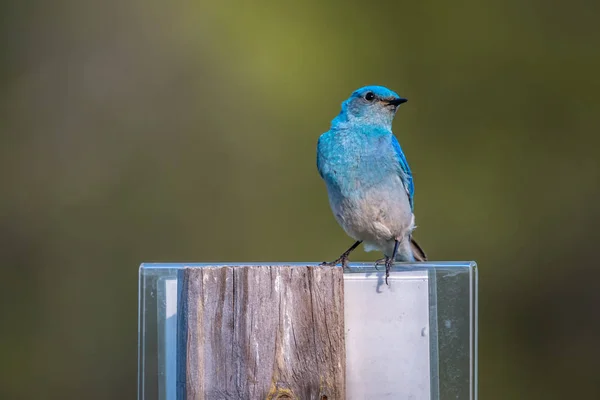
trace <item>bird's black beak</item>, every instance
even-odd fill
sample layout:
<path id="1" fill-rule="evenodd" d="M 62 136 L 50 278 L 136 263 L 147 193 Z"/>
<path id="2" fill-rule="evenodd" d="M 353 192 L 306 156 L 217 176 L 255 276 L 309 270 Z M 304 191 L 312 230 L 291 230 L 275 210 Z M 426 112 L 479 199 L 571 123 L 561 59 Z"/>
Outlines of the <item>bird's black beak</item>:
<path id="1" fill-rule="evenodd" d="M 389 105 L 393 105 L 397 107 L 398 106 L 403 103 L 407 102 L 407 99 L 401 98 L 395 98 L 391 100 L 386 100 L 386 101 Z"/>

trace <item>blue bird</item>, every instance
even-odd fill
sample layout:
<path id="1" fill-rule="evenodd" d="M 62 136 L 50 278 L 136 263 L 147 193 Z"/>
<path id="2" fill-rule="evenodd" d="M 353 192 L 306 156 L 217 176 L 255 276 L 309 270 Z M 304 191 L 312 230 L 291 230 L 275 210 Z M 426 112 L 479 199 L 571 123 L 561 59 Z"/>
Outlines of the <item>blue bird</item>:
<path id="1" fill-rule="evenodd" d="M 392 122 L 399 105 L 407 101 L 383 86 L 368 86 L 356 90 L 342 105 L 341 112 L 332 120 L 330 130 L 320 136 L 317 145 L 317 168 L 327 187 L 330 206 L 337 221 L 348 235 L 357 241 L 335 261 L 321 264 L 333 266 L 340 263 L 347 268 L 349 254 L 363 242 L 366 251 L 380 250 L 386 257 L 376 261 L 375 265 L 386 263 L 386 285 L 393 261 L 425 261 L 427 257 L 421 248 L 411 236 L 415 226 L 413 177 L 406 158 L 398 141 L 392 132 Z"/>

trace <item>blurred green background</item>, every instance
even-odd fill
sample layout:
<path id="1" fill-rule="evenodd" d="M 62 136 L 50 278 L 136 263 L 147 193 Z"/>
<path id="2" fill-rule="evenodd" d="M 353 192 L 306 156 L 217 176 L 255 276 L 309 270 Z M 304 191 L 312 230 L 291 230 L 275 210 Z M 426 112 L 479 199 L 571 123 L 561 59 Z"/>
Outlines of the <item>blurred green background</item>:
<path id="1" fill-rule="evenodd" d="M 336 224 L 314 162 L 316 141 L 352 90 L 367 84 L 382 84 L 410 100 L 399 112 L 393 126 L 416 176 L 417 238 L 433 260 L 476 260 L 480 267 L 480 399 L 535 399 L 600 398 L 600 340 L 600 292 L 596 234 L 600 220 L 599 150 L 600 140 L 600 1 L 407 1 L 385 2 L 343 1 L 269 2 L 113 0 L 103 1 L 0 1 L 0 180 L 0 257 L 2 261 L 0 345 L 0 399 L 131 399 L 136 397 L 137 341 L 137 272 L 142 261 L 321 261 L 335 257 L 352 242 Z M 379 254 L 360 251 L 353 260 L 374 260 Z"/>

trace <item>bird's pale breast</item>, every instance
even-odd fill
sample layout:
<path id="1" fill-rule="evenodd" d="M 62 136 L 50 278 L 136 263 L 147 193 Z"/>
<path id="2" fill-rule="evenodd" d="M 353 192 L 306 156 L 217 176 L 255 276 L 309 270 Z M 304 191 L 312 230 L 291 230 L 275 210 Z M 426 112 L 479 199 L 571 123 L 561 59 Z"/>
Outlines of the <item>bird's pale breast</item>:
<path id="1" fill-rule="evenodd" d="M 330 205 L 337 220 L 349 236 L 364 241 L 366 250 L 375 249 L 384 251 L 394 239 L 403 237 L 413 230 L 413 218 L 407 193 L 397 169 L 398 164 L 388 138 L 343 138 L 338 137 L 321 144 L 320 152 L 321 164 L 328 191 Z"/>
<path id="2" fill-rule="evenodd" d="M 352 196 L 344 197 L 337 189 L 328 190 L 330 205 L 337 220 L 349 236 L 364 241 L 366 246 L 375 249 L 383 249 L 389 241 L 401 238 L 412 231 L 413 217 L 403 184 L 398 176 L 390 176 L 384 181 Z"/>

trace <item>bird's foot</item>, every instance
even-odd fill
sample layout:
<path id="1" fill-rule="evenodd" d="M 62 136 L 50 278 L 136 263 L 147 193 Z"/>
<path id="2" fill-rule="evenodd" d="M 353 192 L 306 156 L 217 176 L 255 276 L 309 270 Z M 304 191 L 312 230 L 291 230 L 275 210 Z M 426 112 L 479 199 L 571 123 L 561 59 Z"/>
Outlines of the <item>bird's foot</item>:
<path id="1" fill-rule="evenodd" d="M 331 262 L 324 261 L 319 265 L 322 266 L 328 266 L 333 267 L 337 265 L 339 263 L 340 259 L 337 259 Z"/>
<path id="2" fill-rule="evenodd" d="M 331 262 L 324 262 L 319 265 L 324 266 L 335 266 L 339 263 L 341 263 L 343 268 L 344 269 L 348 269 L 349 265 L 348 258 L 350 254 L 362 241 L 358 240 L 360 241 L 357 241 L 347 250 L 336 260 Z"/>
<path id="3" fill-rule="evenodd" d="M 320 264 L 322 266 L 329 266 L 333 267 L 340 263 L 342 264 L 343 269 L 347 269 L 349 268 L 348 264 L 349 264 L 348 258 L 348 254 L 344 253 L 337 259 L 331 262 L 325 262 L 325 261 Z"/>
<path id="4" fill-rule="evenodd" d="M 376 260 L 374 264 L 374 268 L 377 270 L 380 270 L 376 267 L 378 267 L 378 265 L 384 265 L 387 259 L 385 256 L 384 258 L 383 258 Z"/>
<path id="5" fill-rule="evenodd" d="M 388 279 L 390 272 L 391 268 L 393 265 L 394 260 L 390 257 L 386 257 L 385 262 L 386 272 L 385 281 L 386 285 L 388 285 L 389 287 Z"/>

